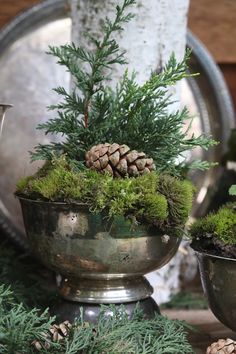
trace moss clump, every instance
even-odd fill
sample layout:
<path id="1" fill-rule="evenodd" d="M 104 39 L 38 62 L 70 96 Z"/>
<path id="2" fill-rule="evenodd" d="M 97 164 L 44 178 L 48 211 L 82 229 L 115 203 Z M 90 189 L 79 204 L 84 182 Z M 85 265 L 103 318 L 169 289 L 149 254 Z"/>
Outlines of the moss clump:
<path id="1" fill-rule="evenodd" d="M 32 176 L 28 176 L 26 177 L 22 177 L 22 178 L 18 180 L 16 187 L 18 191 L 25 191 L 23 190 L 27 189 L 27 187 L 30 181 L 34 179 L 34 177 Z"/>
<path id="2" fill-rule="evenodd" d="M 236 185 L 232 185 L 229 190 L 229 194 L 235 196 L 236 196 Z"/>
<path id="3" fill-rule="evenodd" d="M 192 207 L 193 199 L 194 188 L 191 182 L 187 180 L 181 180 L 173 177 L 169 175 L 164 174 L 160 176 L 158 191 L 166 197 L 168 203 L 168 207 L 171 220 L 175 224 L 183 224 L 186 220 Z"/>
<path id="4" fill-rule="evenodd" d="M 210 238 L 218 239 L 224 243 L 222 244 L 229 245 L 236 245 L 236 212 L 234 208 L 233 209 L 234 204 L 229 204 L 219 209 L 216 213 L 212 213 L 205 217 L 197 221 L 191 226 L 190 230 L 190 234 L 194 242 L 201 242 L 202 239 L 212 239 Z"/>
<path id="5" fill-rule="evenodd" d="M 166 197 L 158 192 L 157 188 L 159 180 L 159 175 L 156 173 L 152 173 L 136 178 L 114 179 L 112 178 L 109 184 L 109 189 L 106 194 L 108 203 L 110 204 L 109 209 L 109 216 L 118 215 L 124 215 L 124 210 L 128 214 L 135 215 L 139 219 L 144 219 L 149 222 L 155 222 L 153 221 L 164 222 L 168 216 L 168 207 Z M 104 194 L 102 191 L 103 199 L 104 203 Z"/>
<path id="6" fill-rule="evenodd" d="M 79 184 L 80 180 L 79 175 L 72 172 L 69 167 L 66 161 L 64 156 L 57 160 L 53 160 L 52 163 L 47 162 L 34 176 L 27 177 L 20 179 L 17 185 L 17 192 L 25 194 L 30 196 L 33 198 L 42 196 L 43 198 L 51 201 L 67 199 L 73 196 L 73 199 L 77 199 L 81 198 L 81 189 Z"/>
<path id="7" fill-rule="evenodd" d="M 106 212 L 109 217 L 122 216 L 134 217 L 138 221 L 145 222 L 156 225 L 160 227 L 166 227 L 184 224 L 192 205 L 193 188 L 191 183 L 174 178 L 167 175 L 160 175 L 155 172 L 135 178 L 114 179 L 109 175 L 103 175 L 97 172 L 87 169 L 83 171 L 76 172 L 69 166 L 64 157 L 55 160 L 50 164 L 48 163 L 33 176 L 21 179 L 17 186 L 17 194 L 23 195 L 35 199 L 42 199 L 50 201 L 57 201 L 78 202 L 87 203 L 92 211 L 97 212 Z"/>
<path id="8" fill-rule="evenodd" d="M 161 220 L 163 221 L 167 219 L 168 215 L 168 205 L 166 197 L 156 192 L 156 194 L 147 194 L 143 199 L 142 203 L 144 207 L 141 209 L 143 216 L 150 222 L 154 222 L 154 224 L 156 220 Z"/>

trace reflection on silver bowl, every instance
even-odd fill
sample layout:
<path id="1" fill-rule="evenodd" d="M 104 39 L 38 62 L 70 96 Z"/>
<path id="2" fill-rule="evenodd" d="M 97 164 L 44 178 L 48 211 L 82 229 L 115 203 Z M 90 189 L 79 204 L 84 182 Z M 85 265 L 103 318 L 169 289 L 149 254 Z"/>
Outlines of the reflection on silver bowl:
<path id="1" fill-rule="evenodd" d="M 47 266 L 62 276 L 59 290 L 62 296 L 68 300 L 89 303 L 121 303 L 135 301 L 147 298 L 152 294 L 153 289 L 144 277 L 146 273 L 162 267 L 171 259 L 178 249 L 180 239 L 174 236 L 161 234 L 142 225 L 132 226 L 130 222 L 121 217 L 111 221 L 105 218 L 100 214 L 94 214 L 89 211 L 86 205 L 42 202 L 19 198 L 20 199 L 27 236 L 33 252 Z"/>
<path id="2" fill-rule="evenodd" d="M 201 279 L 204 291 L 211 309 L 214 314 L 221 322 L 234 331 L 236 331 L 236 261 L 235 259 L 219 257 L 217 256 L 196 252 L 199 262 Z"/>

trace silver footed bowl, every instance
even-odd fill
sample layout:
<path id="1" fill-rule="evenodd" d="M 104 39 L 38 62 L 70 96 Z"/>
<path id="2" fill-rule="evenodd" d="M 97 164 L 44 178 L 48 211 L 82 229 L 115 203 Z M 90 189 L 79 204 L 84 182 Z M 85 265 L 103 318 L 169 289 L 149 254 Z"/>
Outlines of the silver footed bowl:
<path id="1" fill-rule="evenodd" d="M 32 251 L 43 263 L 61 276 L 59 291 L 63 298 L 84 303 L 121 303 L 141 300 L 147 298 L 152 294 L 153 290 L 144 275 L 163 266 L 173 257 L 177 250 L 181 239 L 177 237 L 158 233 L 142 225 L 133 226 L 131 222 L 121 217 L 111 220 L 106 219 L 100 214 L 91 213 L 86 205 L 55 202 L 36 201 L 19 197 L 22 209 L 26 232 Z"/>
<path id="2" fill-rule="evenodd" d="M 197 256 L 199 261 L 200 273 L 203 289 L 208 301 L 210 308 L 219 321 L 220 321 L 232 330 L 236 332 L 236 260 L 234 259 L 221 257 L 202 253 L 196 251 Z"/>

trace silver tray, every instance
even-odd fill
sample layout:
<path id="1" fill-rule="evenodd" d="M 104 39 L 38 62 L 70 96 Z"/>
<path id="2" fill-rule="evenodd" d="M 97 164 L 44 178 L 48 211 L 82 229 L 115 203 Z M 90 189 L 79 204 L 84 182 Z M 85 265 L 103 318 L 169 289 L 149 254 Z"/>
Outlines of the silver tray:
<path id="1" fill-rule="evenodd" d="M 57 102 L 58 97 L 51 89 L 59 85 L 69 87 L 69 77 L 62 67 L 56 65 L 54 58 L 45 54 L 49 44 L 59 45 L 70 41 L 71 22 L 68 12 L 67 2 L 63 0 L 47 0 L 33 7 L 16 18 L 0 32 L 0 102 L 13 103 L 15 108 L 8 111 L 2 138 L 0 142 L 0 229 L 5 231 L 10 237 L 25 245 L 24 230 L 19 206 L 13 195 L 18 178 L 32 173 L 38 168 L 37 164 L 30 164 L 28 151 L 32 149 L 38 142 L 47 142 L 50 138 L 35 130 L 37 124 L 49 118 L 52 114 L 47 111 L 46 106 Z M 234 124 L 234 115 L 230 97 L 222 75 L 204 46 L 188 31 L 187 44 L 193 51 L 190 68 L 190 72 L 198 72 L 202 75 L 183 82 L 182 93 L 182 103 L 188 106 L 191 112 L 197 116 L 193 128 L 195 132 L 210 132 L 215 139 L 220 140 L 222 144 L 208 152 L 194 151 L 196 157 L 203 158 L 214 161 L 220 159 L 225 150 L 230 127 Z M 219 173 L 210 171 L 202 173 L 197 172 L 191 176 L 194 181 L 198 186 L 198 193 L 194 204 L 193 213 L 198 216 L 204 211 L 209 199 L 211 186 L 215 183 Z"/>

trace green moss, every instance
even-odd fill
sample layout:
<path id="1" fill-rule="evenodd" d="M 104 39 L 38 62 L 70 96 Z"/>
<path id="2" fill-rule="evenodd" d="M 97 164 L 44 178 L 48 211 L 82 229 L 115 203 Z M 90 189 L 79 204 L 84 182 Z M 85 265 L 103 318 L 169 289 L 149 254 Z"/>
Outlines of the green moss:
<path id="1" fill-rule="evenodd" d="M 160 176 L 156 173 L 152 173 L 150 174 L 144 175 L 140 177 L 133 180 L 133 183 L 135 192 L 138 196 L 136 207 L 136 213 L 149 222 L 153 222 L 156 221 L 161 222 L 166 221 L 169 213 L 167 201 L 165 195 L 158 192 L 158 188 Z"/>
<path id="2" fill-rule="evenodd" d="M 167 219 L 168 215 L 168 205 L 166 197 L 157 192 L 154 194 L 148 194 L 144 197 L 143 201 L 144 207 L 143 214 L 144 218 L 148 220 L 150 222 L 154 222 L 158 221 L 163 222 Z"/>
<path id="3" fill-rule="evenodd" d="M 74 199 L 79 199 L 81 196 L 81 190 L 79 182 L 79 178 L 75 174 L 60 167 L 59 167 L 52 170 L 44 177 L 35 180 L 31 182 L 31 188 L 37 193 L 43 196 L 44 198 L 53 200 L 59 198 L 59 199 L 68 198 L 72 195 Z"/>
<path id="4" fill-rule="evenodd" d="M 191 209 L 193 200 L 194 188 L 191 182 L 187 180 L 183 181 L 174 177 L 167 175 L 160 176 L 159 186 L 158 188 L 159 192 L 166 196 L 168 204 L 169 212 L 171 220 L 176 224 L 184 224 L 186 221 Z"/>
<path id="5" fill-rule="evenodd" d="M 214 237 L 220 239 L 224 244 L 232 245 L 236 244 L 236 212 L 233 208 L 232 205 L 228 205 L 221 208 L 216 213 L 212 213 L 205 217 L 200 219 L 193 224 L 190 229 L 190 234 L 193 240 L 198 240 L 204 238 Z"/>
<path id="6" fill-rule="evenodd" d="M 213 235 L 215 230 L 215 217 L 213 214 L 209 214 L 209 215 L 205 217 L 198 220 L 192 224 L 189 230 L 190 234 L 192 239 L 198 239 L 203 237 L 207 237 Z"/>
<path id="7" fill-rule="evenodd" d="M 150 174 L 146 174 L 137 178 L 133 179 L 133 184 L 135 189 L 136 188 L 141 192 L 145 193 L 145 192 L 149 191 L 150 195 L 152 193 L 156 193 L 158 185 L 159 185 L 159 180 L 160 178 L 158 173 L 152 173 Z"/>
<path id="8" fill-rule="evenodd" d="M 141 222 L 146 222 L 159 226 L 182 225 L 184 224 L 191 206 L 192 196 L 192 185 L 188 182 L 179 180 L 167 175 L 160 175 L 155 172 L 135 178 L 113 178 L 109 175 L 104 175 L 88 169 L 78 172 L 74 172 L 63 157 L 45 165 L 33 176 L 19 181 L 16 192 L 25 195 L 34 199 L 45 199 L 51 201 L 73 201 L 87 203 L 92 211 L 97 212 L 105 212 L 111 218 L 115 216 L 127 216 L 135 219 Z"/>
<path id="9" fill-rule="evenodd" d="M 232 185 L 229 190 L 229 194 L 235 196 L 236 194 L 236 185 Z"/>
<path id="10" fill-rule="evenodd" d="M 36 173 L 35 178 L 29 181 L 28 188 L 37 195 L 39 195 L 46 199 L 51 200 L 64 199 L 68 199 L 73 196 L 73 199 L 77 199 L 81 198 L 82 193 L 81 192 L 80 182 L 80 178 L 79 174 L 75 174 L 74 172 L 70 170 L 64 157 L 61 158 L 52 162 L 52 164 L 47 163 Z"/>
<path id="11" fill-rule="evenodd" d="M 127 179 L 112 179 L 112 180 L 109 186 L 108 197 L 111 200 L 107 200 L 110 205 L 109 210 L 109 215 L 124 215 L 129 213 L 130 211 L 133 212 L 142 194 L 141 190 L 135 190 L 134 183 L 134 179 L 125 178 Z"/>
<path id="12" fill-rule="evenodd" d="M 216 224 L 215 235 L 217 235 L 224 243 L 229 244 L 236 244 L 236 214 L 234 210 L 224 208 L 226 209 L 221 209 L 218 215 L 217 221 Z"/>
<path id="13" fill-rule="evenodd" d="M 16 187 L 18 192 L 20 193 L 24 192 L 27 188 L 28 185 L 30 181 L 34 179 L 34 177 L 32 176 L 26 176 L 28 177 L 23 177 L 18 180 Z"/>

